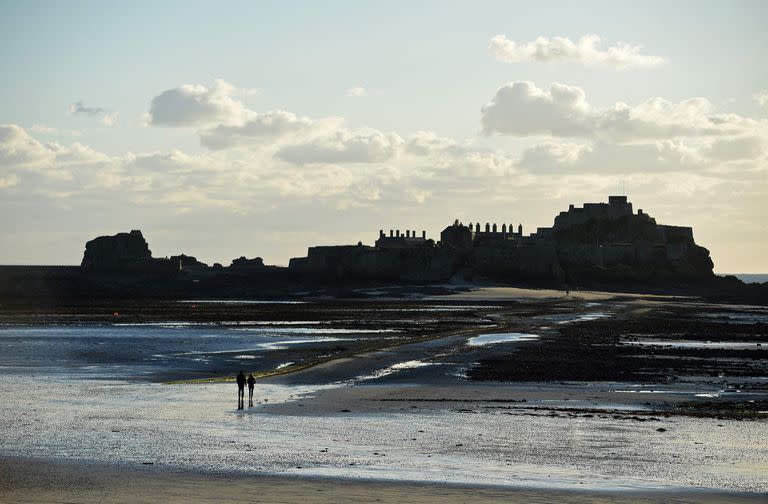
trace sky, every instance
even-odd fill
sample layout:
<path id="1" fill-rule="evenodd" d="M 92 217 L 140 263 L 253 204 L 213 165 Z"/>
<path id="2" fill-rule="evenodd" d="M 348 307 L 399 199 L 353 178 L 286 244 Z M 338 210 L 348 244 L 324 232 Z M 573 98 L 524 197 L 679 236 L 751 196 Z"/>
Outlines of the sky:
<path id="1" fill-rule="evenodd" d="M 570 203 L 603 202 L 612 194 L 623 194 L 660 223 L 693 226 L 696 242 L 710 249 L 717 272 L 768 273 L 768 3 L 760 1 L 530 2 L 497 1 L 281 2 L 33 2 L 0 0 L 0 264 L 79 264 L 86 241 L 98 236 L 141 228 L 156 258 L 184 252 L 208 263 L 229 264 L 236 256 L 263 257 L 266 263 L 284 265 L 314 245 L 373 243 L 380 229 L 425 230 L 431 238 L 455 220 L 522 224 L 526 234 L 551 223 Z"/>

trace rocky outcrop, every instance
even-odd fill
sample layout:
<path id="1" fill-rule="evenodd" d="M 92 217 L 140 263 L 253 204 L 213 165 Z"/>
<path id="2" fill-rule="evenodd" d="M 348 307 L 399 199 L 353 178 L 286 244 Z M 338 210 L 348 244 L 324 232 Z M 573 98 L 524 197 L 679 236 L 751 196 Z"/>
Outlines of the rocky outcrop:
<path id="1" fill-rule="evenodd" d="M 90 269 L 116 269 L 152 260 L 151 252 L 140 230 L 133 230 L 129 233 L 121 233 L 111 236 L 101 236 L 87 242 L 81 266 Z"/>
<path id="2" fill-rule="evenodd" d="M 265 268 L 265 266 L 262 257 L 256 257 L 253 259 L 248 259 L 244 256 L 233 260 L 229 268 L 241 270 L 261 269 Z"/>

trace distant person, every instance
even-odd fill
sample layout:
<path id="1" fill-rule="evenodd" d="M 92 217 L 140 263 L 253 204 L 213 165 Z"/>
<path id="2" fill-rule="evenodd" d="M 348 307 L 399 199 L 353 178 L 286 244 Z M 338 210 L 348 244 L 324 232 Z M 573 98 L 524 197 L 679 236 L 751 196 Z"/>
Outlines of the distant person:
<path id="1" fill-rule="evenodd" d="M 254 374 L 249 374 L 247 381 L 249 392 L 249 407 L 253 407 L 253 397 L 255 381 L 256 381 L 253 375 Z"/>
<path id="2" fill-rule="evenodd" d="M 238 387 L 238 410 L 244 409 L 244 387 L 246 382 L 246 378 L 242 370 L 241 370 L 236 379 Z"/>

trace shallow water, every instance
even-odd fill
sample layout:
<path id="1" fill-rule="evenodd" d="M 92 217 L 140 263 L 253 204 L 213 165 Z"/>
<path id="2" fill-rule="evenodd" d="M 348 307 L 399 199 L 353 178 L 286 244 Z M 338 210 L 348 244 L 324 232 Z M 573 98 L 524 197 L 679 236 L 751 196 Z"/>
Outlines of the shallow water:
<path id="1" fill-rule="evenodd" d="M 467 344 L 470 346 L 483 346 L 503 343 L 507 343 L 525 341 L 529 341 L 539 339 L 539 336 L 534 334 L 517 333 L 511 332 L 513 333 L 499 333 L 485 334 L 467 339 Z"/>
<path id="2" fill-rule="evenodd" d="M 386 339 L 401 333 L 395 329 L 373 329 L 278 326 L 250 326 L 167 322 L 169 323 L 97 325 L 0 326 L 0 373 L 31 369 L 43 374 L 74 375 L 83 378 L 133 378 L 162 380 L 201 376 L 211 376 L 218 371 L 231 373 L 247 361 L 251 371 L 274 369 L 278 364 L 287 360 L 298 361 L 326 354 L 340 345 L 352 344 L 369 338 Z"/>
<path id="3" fill-rule="evenodd" d="M 768 346 L 764 346 L 759 342 L 737 341 L 729 341 L 725 342 L 721 341 L 674 340 L 638 340 L 636 341 L 628 341 L 624 343 L 629 345 L 650 346 L 658 346 L 680 348 L 697 348 L 720 349 L 737 349 L 768 350 Z"/>

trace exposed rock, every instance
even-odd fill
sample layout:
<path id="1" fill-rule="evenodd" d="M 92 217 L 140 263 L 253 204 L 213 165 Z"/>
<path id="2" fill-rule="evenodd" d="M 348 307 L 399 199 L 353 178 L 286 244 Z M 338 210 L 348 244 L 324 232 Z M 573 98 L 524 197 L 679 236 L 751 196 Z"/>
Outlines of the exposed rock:
<path id="1" fill-rule="evenodd" d="M 129 233 L 121 233 L 111 236 L 102 236 L 87 242 L 81 266 L 86 268 L 97 269 L 111 269 L 150 260 L 152 256 L 147 244 L 140 230 L 133 230 Z"/>
<path id="2" fill-rule="evenodd" d="M 233 260 L 229 268 L 238 269 L 260 269 L 265 267 L 262 257 L 256 257 L 253 259 L 248 259 L 244 256 Z"/>

